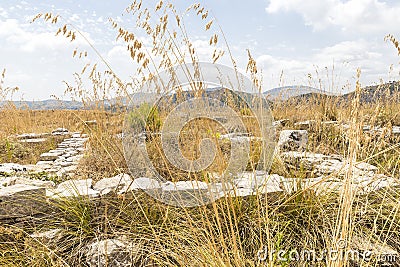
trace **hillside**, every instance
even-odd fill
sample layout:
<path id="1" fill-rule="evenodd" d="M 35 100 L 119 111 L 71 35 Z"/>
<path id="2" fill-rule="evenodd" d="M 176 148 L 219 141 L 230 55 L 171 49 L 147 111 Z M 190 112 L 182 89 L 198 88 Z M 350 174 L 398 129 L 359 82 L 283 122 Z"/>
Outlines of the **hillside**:
<path id="1" fill-rule="evenodd" d="M 119 97 L 104 101 L 104 103 L 96 103 L 94 102 L 85 104 L 79 101 L 74 101 L 56 100 L 52 99 L 39 101 L 13 101 L 11 102 L 17 109 L 46 110 L 51 110 L 55 109 L 60 110 L 64 109 L 68 110 L 89 109 L 104 105 L 106 109 L 113 110 L 126 106 L 129 103 L 128 97 Z M 349 100 L 353 98 L 355 93 L 354 91 L 340 96 L 332 93 L 307 86 L 300 86 L 289 86 L 274 88 L 263 93 L 270 104 L 277 101 L 296 101 L 320 98 L 323 96 L 328 96 L 328 98 L 338 98 L 338 100 Z M 362 89 L 361 100 L 362 103 L 371 103 L 379 101 L 398 100 L 400 85 L 400 81 L 392 81 L 384 84 L 367 86 Z M 155 97 L 150 93 L 137 93 L 129 97 L 129 98 L 133 98 L 133 103 L 140 103 L 143 101 L 148 101 Z M 218 86 L 217 88 L 211 88 L 206 91 L 206 95 L 219 99 L 224 99 L 225 90 L 221 90 Z M 248 100 L 252 99 L 251 93 L 241 92 L 238 94 Z M 4 101 L 0 101 L 0 107 L 5 106 L 8 102 Z"/>
<path id="2" fill-rule="evenodd" d="M 83 109 L 84 107 L 83 103 L 78 101 L 67 101 L 61 100 L 47 99 L 49 100 L 35 101 L 12 101 L 11 104 L 15 106 L 18 109 L 42 110 L 50 110 L 55 109 L 59 110 L 63 109 L 70 110 L 74 110 Z M 0 101 L 0 107 L 1 107 L 11 103 L 7 101 L 6 101 Z"/>
<path id="3" fill-rule="evenodd" d="M 362 89 L 361 98 L 361 103 L 374 103 L 380 101 L 385 102 L 389 100 L 393 101 L 400 100 L 399 97 L 400 81 L 390 81 L 390 82 L 382 84 L 377 85 L 373 85 L 367 86 Z M 348 100 L 354 97 L 355 92 L 354 91 L 347 94 L 343 95 L 343 99 Z"/>
<path id="4" fill-rule="evenodd" d="M 334 95 L 333 93 L 325 91 L 315 88 L 309 86 L 297 85 L 290 85 L 292 86 L 287 86 L 275 88 L 267 91 L 263 93 L 266 97 L 268 99 L 273 101 L 277 100 L 281 100 L 284 101 L 289 99 L 290 98 L 308 94 L 319 94 L 330 95 Z"/>

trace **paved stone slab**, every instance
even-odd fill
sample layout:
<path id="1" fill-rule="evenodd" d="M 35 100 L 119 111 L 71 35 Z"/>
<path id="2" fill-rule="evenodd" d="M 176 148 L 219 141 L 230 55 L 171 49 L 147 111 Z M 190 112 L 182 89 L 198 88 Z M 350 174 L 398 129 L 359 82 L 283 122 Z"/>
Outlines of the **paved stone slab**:
<path id="1" fill-rule="evenodd" d="M 68 129 L 64 128 L 58 128 L 52 131 L 52 135 L 56 135 L 54 136 L 61 135 L 68 135 L 69 133 Z"/>
<path id="2" fill-rule="evenodd" d="M 40 160 L 43 161 L 52 161 L 56 160 L 59 156 L 63 154 L 62 152 L 47 152 L 40 155 Z"/>
<path id="3" fill-rule="evenodd" d="M 93 187 L 95 190 L 99 191 L 101 195 L 105 195 L 113 191 L 119 194 L 121 194 L 125 193 L 129 191 L 133 181 L 131 177 L 127 174 L 119 174 L 119 175 L 109 178 L 104 178 L 97 182 Z"/>
<path id="4" fill-rule="evenodd" d="M 18 184 L 5 187 L 0 187 L 0 218 L 3 217 L 9 218 L 12 217 L 17 217 L 30 216 L 39 212 L 43 210 L 42 206 L 45 206 L 45 188 L 41 188 L 34 186 L 30 185 Z"/>
<path id="5" fill-rule="evenodd" d="M 14 177 L 10 177 L 0 178 L 0 187 L 5 187 L 14 185 L 19 184 L 33 186 L 44 188 L 54 188 L 55 184 L 51 181 L 45 181 L 34 179 L 30 179 L 25 177 L 21 177 L 13 176 Z"/>
<path id="6" fill-rule="evenodd" d="M 39 167 L 35 165 L 24 165 L 13 163 L 3 163 L 1 164 L 0 165 L 0 177 L 8 176 L 12 176 L 18 173 L 33 172 L 41 171 L 42 169 Z"/>
<path id="7" fill-rule="evenodd" d="M 25 139 L 18 141 L 21 143 L 35 144 L 42 143 L 46 142 L 48 140 L 45 138 L 36 138 L 34 139 Z"/>
<path id="8" fill-rule="evenodd" d="M 16 138 L 21 140 L 26 139 L 38 139 L 47 137 L 51 134 L 47 133 L 22 133 L 24 134 L 19 134 L 15 136 Z"/>
<path id="9" fill-rule="evenodd" d="M 92 179 L 86 179 L 84 180 L 70 180 L 60 183 L 57 187 L 57 188 L 52 190 L 50 189 L 46 191 L 46 195 L 49 197 L 55 198 L 64 197 L 76 197 L 80 196 L 93 197 L 98 197 L 100 194 L 100 192 L 96 190 L 92 189 Z"/>
<path id="10" fill-rule="evenodd" d="M 130 188 L 133 190 L 140 190 L 138 189 L 145 190 L 156 190 L 161 189 L 161 185 L 160 182 L 154 179 L 149 178 L 145 177 L 135 178 Z"/>

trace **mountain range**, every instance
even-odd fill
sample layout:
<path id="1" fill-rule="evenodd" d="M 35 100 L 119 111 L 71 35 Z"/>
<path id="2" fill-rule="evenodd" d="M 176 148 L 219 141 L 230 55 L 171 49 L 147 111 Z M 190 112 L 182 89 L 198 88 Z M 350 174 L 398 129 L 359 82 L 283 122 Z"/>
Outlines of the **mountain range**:
<path id="1" fill-rule="evenodd" d="M 112 110 L 126 106 L 129 102 L 128 98 L 115 98 L 113 99 L 99 102 L 83 103 L 79 101 L 74 101 L 56 100 L 52 99 L 40 101 L 12 101 L 11 103 L 17 108 L 23 109 L 40 110 L 66 109 L 70 110 L 91 109 L 99 106 L 103 106 L 107 109 Z M 268 102 L 285 101 L 291 99 L 295 99 L 320 95 L 325 95 L 331 98 L 339 98 L 339 100 L 347 101 L 353 98 L 356 92 L 351 92 L 343 95 L 339 95 L 308 86 L 297 85 L 274 88 L 263 93 Z M 361 95 L 361 103 L 369 103 L 379 101 L 393 100 L 393 97 L 398 95 L 400 87 L 400 81 L 391 81 L 387 83 L 378 85 L 372 85 L 362 88 Z M 134 102 L 140 103 L 143 100 L 151 99 L 155 95 L 144 93 L 139 93 L 129 97 L 129 99 L 133 98 Z M 216 87 L 206 91 L 206 94 L 210 96 L 215 96 L 220 94 L 220 88 Z M 0 101 L 0 108 L 10 102 L 4 101 Z M 241 93 L 242 97 L 248 97 L 249 93 Z"/>
<path id="2" fill-rule="evenodd" d="M 332 95 L 336 95 L 330 92 L 321 90 L 313 87 L 300 85 L 294 85 L 292 86 L 287 86 L 275 88 L 264 92 L 263 94 L 265 95 L 267 99 L 273 101 L 280 100 L 284 101 L 289 99 L 293 97 L 310 94 Z"/>

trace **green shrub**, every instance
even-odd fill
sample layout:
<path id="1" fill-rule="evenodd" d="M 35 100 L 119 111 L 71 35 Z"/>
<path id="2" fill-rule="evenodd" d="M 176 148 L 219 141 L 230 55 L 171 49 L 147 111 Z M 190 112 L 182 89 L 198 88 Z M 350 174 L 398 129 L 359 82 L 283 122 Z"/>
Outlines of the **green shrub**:
<path id="1" fill-rule="evenodd" d="M 131 127 L 136 129 L 140 129 L 142 131 L 149 131 L 156 132 L 160 130 L 161 125 L 161 121 L 158 109 L 155 107 L 147 103 L 143 103 L 137 108 L 131 111 L 128 116 L 128 122 Z"/>

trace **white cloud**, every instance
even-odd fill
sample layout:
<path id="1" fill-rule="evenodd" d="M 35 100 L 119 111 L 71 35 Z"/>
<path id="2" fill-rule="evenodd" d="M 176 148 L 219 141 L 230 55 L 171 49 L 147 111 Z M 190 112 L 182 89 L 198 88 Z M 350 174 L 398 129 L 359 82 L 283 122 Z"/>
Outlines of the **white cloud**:
<path id="1" fill-rule="evenodd" d="M 61 80 L 68 80 L 74 72 L 81 69 L 82 60 L 74 59 L 71 58 L 73 49 L 77 47 L 84 50 L 88 50 L 88 45 L 81 36 L 77 36 L 75 41 L 71 42 L 63 36 L 55 36 L 56 27 L 46 25 L 43 23 L 26 23 L 24 19 L 19 20 L 13 19 L 0 20 L 0 45 L 2 48 L 0 52 L 1 64 L 0 68 L 7 68 L 6 82 L 11 86 L 18 86 L 21 90 L 15 94 L 16 99 L 23 97 L 30 99 L 47 99 L 51 94 L 62 95 L 65 87 Z M 84 33 L 89 39 L 90 37 L 89 33 Z"/>
<path id="2" fill-rule="evenodd" d="M 357 41 L 346 41 L 335 44 L 335 45 L 323 48 L 314 58 L 319 62 L 323 61 L 327 59 L 332 60 L 339 62 L 350 62 L 355 63 L 365 61 L 378 61 L 382 56 L 382 54 L 374 49 L 370 44 L 372 44 L 364 40 Z"/>
<path id="3" fill-rule="evenodd" d="M 4 38 L 7 37 L 14 35 L 18 35 L 23 33 L 23 31 L 20 27 L 18 21 L 14 19 L 7 19 L 4 21 L 0 21 L 0 37 Z"/>
<path id="4" fill-rule="evenodd" d="M 45 51 L 49 49 L 54 50 L 69 48 L 69 49 L 73 48 L 77 46 L 89 46 L 86 42 L 81 36 L 77 35 L 76 40 L 72 42 L 62 36 L 55 36 L 55 32 L 51 31 L 43 32 L 37 32 L 32 29 L 31 24 L 23 24 L 18 21 L 14 19 L 8 19 L 4 21 L 0 21 L 0 37 L 6 41 L 6 45 L 18 45 L 20 50 L 23 52 L 33 52 L 38 50 Z M 90 37 L 88 33 L 82 32 L 89 40 L 92 44 L 94 41 Z"/>
<path id="5" fill-rule="evenodd" d="M 73 15 L 69 17 L 69 20 L 73 22 L 79 22 L 81 19 L 78 14 L 74 13 L 76 14 L 71 14 Z"/>
<path id="6" fill-rule="evenodd" d="M 8 18 L 8 13 L 5 9 L 0 7 L 0 17 L 7 18 Z"/>
<path id="7" fill-rule="evenodd" d="M 306 58 L 297 57 L 294 59 L 287 57 L 278 57 L 267 54 L 259 56 L 256 60 L 263 72 L 267 87 L 271 88 L 283 85 L 297 84 L 301 83 L 306 84 L 308 83 L 307 75 L 310 73 L 314 77 L 322 80 L 327 85 L 331 79 L 341 80 L 342 84 L 335 84 L 339 89 L 344 85 L 350 82 L 352 85 L 358 68 L 362 71 L 361 81 L 365 84 L 369 84 L 377 82 L 381 79 L 388 80 L 393 79 L 393 75 L 399 75 L 395 64 L 391 77 L 388 72 L 390 66 L 396 58 L 391 57 L 385 54 L 384 44 L 379 45 L 362 39 L 354 41 L 346 41 L 342 42 L 316 50 L 310 57 Z M 283 71 L 284 82 L 282 83 L 280 75 Z M 331 73 L 328 79 L 326 69 Z M 331 72 L 334 67 L 333 78 Z M 316 70 L 320 71 L 317 76 Z"/>
<path id="8" fill-rule="evenodd" d="M 200 39 L 198 39 L 193 41 L 192 42 L 194 49 L 195 47 L 196 54 L 198 57 L 200 61 L 210 61 L 212 58 L 213 53 L 215 48 L 212 46 L 210 46 L 208 41 Z M 187 48 L 185 47 L 181 49 L 186 52 Z M 189 58 L 188 54 L 187 57 L 188 58 Z"/>
<path id="9" fill-rule="evenodd" d="M 351 0 L 347 1 L 339 0 L 323 0 L 319 1 L 309 0 L 270 0 L 269 4 L 266 9 L 267 13 L 277 13 L 281 11 L 290 12 L 295 12 L 302 15 L 306 25 L 312 26 L 316 30 L 321 30 L 325 29 L 329 26 L 335 26 L 340 27 L 342 31 L 358 32 L 365 33 L 398 33 L 400 21 L 400 4 L 390 4 L 377 0 Z"/>

